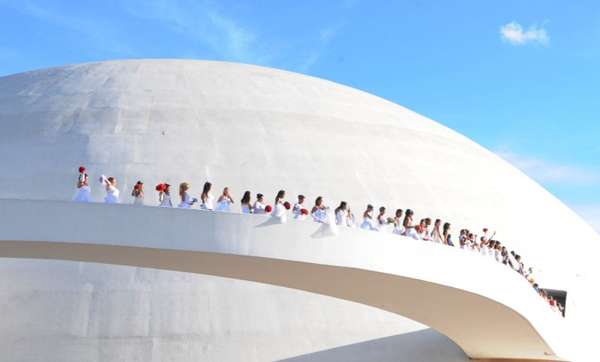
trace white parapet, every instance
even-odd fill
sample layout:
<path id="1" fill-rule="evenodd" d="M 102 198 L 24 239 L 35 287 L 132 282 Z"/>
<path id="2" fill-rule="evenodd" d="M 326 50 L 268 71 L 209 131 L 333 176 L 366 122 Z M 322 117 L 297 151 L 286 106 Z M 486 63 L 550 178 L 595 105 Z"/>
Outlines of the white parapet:
<path id="1" fill-rule="evenodd" d="M 204 274 L 277 285 L 340 298 L 372 306 L 411 318 L 440 331 L 456 343 L 472 358 L 561 360 L 566 358 L 567 344 L 564 321 L 544 303 L 523 278 L 505 266 L 480 255 L 458 249 L 384 233 L 345 228 L 334 234 L 328 232 L 326 225 L 307 221 L 281 224 L 266 216 L 122 205 L 78 204 L 68 202 L 0 200 L 0 218 L 6 223 L 0 235 L 0 257 L 52 259 L 93 262 L 155 268 Z M 486 278 L 472 277 L 473 270 Z"/>

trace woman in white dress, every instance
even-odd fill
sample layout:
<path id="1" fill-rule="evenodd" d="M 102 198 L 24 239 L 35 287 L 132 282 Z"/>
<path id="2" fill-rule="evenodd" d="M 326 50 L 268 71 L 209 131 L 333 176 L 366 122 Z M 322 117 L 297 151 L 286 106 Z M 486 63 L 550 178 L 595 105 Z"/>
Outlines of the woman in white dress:
<path id="1" fill-rule="evenodd" d="M 246 214 L 250 214 L 253 210 L 253 206 L 251 202 L 251 195 L 250 191 L 245 191 L 242 198 L 240 203 L 241 205 L 241 209 L 242 213 Z"/>
<path id="2" fill-rule="evenodd" d="M 382 207 L 379 208 L 379 213 L 377 217 L 377 225 L 379 229 L 383 228 L 386 224 L 387 226 L 387 220 L 385 216 L 386 208 L 382 206 Z"/>
<path id="3" fill-rule="evenodd" d="M 179 189 L 180 202 L 178 206 L 180 208 L 184 208 L 188 209 L 192 207 L 198 200 L 195 198 L 190 197 L 188 191 L 190 187 L 189 183 L 185 182 L 184 182 L 180 184 Z"/>
<path id="4" fill-rule="evenodd" d="M 356 222 L 355 217 L 353 213 L 350 208 L 347 209 L 346 218 L 346 225 L 349 227 L 356 227 Z"/>
<path id="5" fill-rule="evenodd" d="M 138 180 L 136 184 L 135 184 L 131 194 L 132 195 L 134 199 L 133 204 L 139 206 L 145 205 L 144 204 L 144 197 L 143 182 Z"/>
<path id="6" fill-rule="evenodd" d="M 262 214 L 266 213 L 266 206 L 268 206 L 264 204 L 264 195 L 260 193 L 257 193 L 256 198 L 256 200 L 253 206 L 253 212 L 256 214 Z"/>
<path id="7" fill-rule="evenodd" d="M 336 225 L 343 226 L 347 226 L 347 205 L 346 201 L 342 201 L 339 206 L 335 209 L 335 221 Z"/>
<path id="8" fill-rule="evenodd" d="M 430 234 L 431 241 L 435 242 L 436 243 L 443 243 L 443 240 L 441 228 L 441 221 L 440 219 L 436 219 L 432 230 Z"/>
<path id="9" fill-rule="evenodd" d="M 431 224 L 431 219 L 429 218 L 424 218 L 426 219 L 422 219 L 418 227 L 417 228 L 417 233 L 420 239 L 425 241 L 429 241 L 430 240 L 429 231 L 429 227 Z"/>
<path id="10" fill-rule="evenodd" d="M 401 209 L 397 209 L 393 221 L 394 226 L 393 233 L 397 235 L 403 235 L 405 230 L 404 229 L 402 225 L 402 220 L 403 210 Z"/>
<path id="11" fill-rule="evenodd" d="M 327 208 L 323 203 L 323 198 L 320 196 L 318 196 L 315 201 L 315 205 L 313 207 L 311 211 L 311 217 L 312 215 L 314 221 L 317 222 L 322 223 L 326 223 L 328 222 L 327 213 Z"/>
<path id="12" fill-rule="evenodd" d="M 304 220 L 306 215 L 302 212 L 303 208 L 305 211 L 305 208 L 303 203 L 305 199 L 305 195 L 298 195 L 298 199 L 297 203 L 295 203 L 292 209 L 292 211 L 294 219 Z"/>
<path id="13" fill-rule="evenodd" d="M 234 203 L 233 199 L 230 194 L 229 191 L 228 187 L 225 187 L 221 196 L 218 198 L 216 211 L 226 212 L 230 212 L 231 209 L 231 205 Z"/>
<path id="14" fill-rule="evenodd" d="M 411 209 L 407 209 L 405 213 L 405 217 L 403 223 L 404 232 L 404 236 L 408 236 L 418 240 L 420 238 L 419 237 L 416 230 L 417 226 L 413 224 L 413 217 L 414 213 Z"/>
<path id="15" fill-rule="evenodd" d="M 501 243 L 497 241 L 495 245 L 494 253 L 494 257 L 497 262 L 502 262 L 502 254 Z"/>
<path id="16" fill-rule="evenodd" d="M 79 169 L 79 174 L 77 184 L 77 192 L 74 201 L 79 202 L 91 202 L 91 190 L 89 184 L 89 179 L 88 175 L 85 171 L 87 170 L 82 165 Z"/>
<path id="17" fill-rule="evenodd" d="M 214 210 L 214 198 L 210 193 L 210 192 L 212 185 L 210 182 L 205 182 L 201 196 L 200 201 L 201 201 L 200 206 L 201 209 L 206 210 L 210 210 L 210 211 Z"/>
<path id="18" fill-rule="evenodd" d="M 173 207 L 173 206 L 170 194 L 170 185 L 166 183 L 163 183 L 156 186 L 156 189 L 159 193 L 159 206 L 162 207 L 169 207 L 169 208 Z"/>
<path id="19" fill-rule="evenodd" d="M 105 203 L 112 204 L 120 203 L 119 196 L 120 193 L 117 187 L 117 182 L 116 178 L 112 177 L 113 176 L 106 178 L 103 174 L 100 178 L 100 182 L 105 186 L 106 194 L 105 199 Z"/>
<path id="20" fill-rule="evenodd" d="M 285 223 L 287 221 L 286 210 L 287 208 L 288 207 L 284 206 L 285 200 L 285 191 L 283 190 L 279 190 L 276 196 L 273 210 L 272 215 L 272 217 L 277 218 L 281 223 Z"/>
<path id="21" fill-rule="evenodd" d="M 373 218 L 373 206 L 369 204 L 368 204 L 366 209 L 363 213 L 363 221 L 360 227 L 363 229 L 367 230 L 378 231 L 377 227 L 375 225 Z"/>

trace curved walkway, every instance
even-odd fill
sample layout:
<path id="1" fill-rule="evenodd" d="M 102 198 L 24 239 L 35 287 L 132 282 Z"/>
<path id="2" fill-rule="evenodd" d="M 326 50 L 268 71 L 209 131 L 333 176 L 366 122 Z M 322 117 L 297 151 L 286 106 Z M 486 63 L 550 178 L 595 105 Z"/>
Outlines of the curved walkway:
<path id="1" fill-rule="evenodd" d="M 259 282 L 307 291 L 365 304 L 396 313 L 427 325 L 448 336 L 473 359 L 517 359 L 564 360 L 566 352 L 563 345 L 568 339 L 565 322 L 544 304 L 535 292 L 518 274 L 475 254 L 384 233 L 366 233 L 344 227 L 334 236 L 327 225 L 290 220 L 284 225 L 265 215 L 250 215 L 123 205 L 87 204 L 53 201 L 0 200 L 0 257 L 53 259 L 105 263 L 181 271 Z"/>

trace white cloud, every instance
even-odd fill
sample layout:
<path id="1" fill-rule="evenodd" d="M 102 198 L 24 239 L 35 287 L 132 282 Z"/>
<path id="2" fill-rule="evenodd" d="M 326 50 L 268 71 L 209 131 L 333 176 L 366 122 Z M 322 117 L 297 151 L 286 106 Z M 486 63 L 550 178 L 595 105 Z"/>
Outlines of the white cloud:
<path id="1" fill-rule="evenodd" d="M 581 167 L 574 165 L 556 163 L 539 158 L 531 157 L 505 151 L 496 151 L 497 154 L 521 170 L 534 179 L 541 183 L 547 183 L 573 185 L 589 185 L 600 184 L 600 170 Z"/>
<path id="2" fill-rule="evenodd" d="M 513 45 L 524 45 L 530 43 L 535 43 L 543 45 L 548 45 L 550 40 L 546 30 L 542 27 L 536 25 L 532 25 L 526 30 L 517 22 L 514 21 L 504 25 L 500 29 L 501 39 Z"/>

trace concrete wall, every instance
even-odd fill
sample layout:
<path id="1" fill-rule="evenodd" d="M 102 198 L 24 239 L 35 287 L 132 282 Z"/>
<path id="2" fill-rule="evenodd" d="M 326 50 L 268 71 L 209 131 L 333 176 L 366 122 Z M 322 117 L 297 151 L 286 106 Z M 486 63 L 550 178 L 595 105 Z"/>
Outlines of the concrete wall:
<path id="1" fill-rule="evenodd" d="M 509 242 L 536 268 L 543 286 L 569 289 L 570 331 L 584 331 L 596 325 L 590 288 L 573 286 L 597 281 L 595 260 L 598 236 L 585 223 L 538 185 L 494 155 L 459 134 L 402 107 L 351 88 L 305 76 L 261 67 L 226 63 L 173 60 L 140 60 L 95 63 L 42 70 L 0 78 L 0 198 L 66 200 L 73 197 L 77 166 L 86 165 L 93 179 L 101 173 L 117 176 L 125 199 L 133 183 L 139 179 L 146 181 L 148 202 L 155 202 L 152 186 L 159 182 L 192 182 L 192 193 L 197 194 L 207 178 L 215 184 L 215 195 L 226 185 L 231 187 L 237 200 L 245 189 L 264 193 L 271 199 L 278 188 L 286 188 L 290 199 L 300 191 L 312 199 L 321 194 L 329 206 L 345 199 L 358 215 L 365 203 L 415 209 L 418 217 L 439 217 L 452 221 L 454 230 L 464 227 L 498 229 L 498 239 Z M 2 333 L 2 350 L 14 351 L 13 360 L 45 360 L 49 353 L 63 360 L 132 360 L 137 356 L 166 360 L 272 360 L 302 356 L 365 360 L 416 360 L 415 354 L 429 361 L 466 358 L 455 345 L 433 331 L 412 333 L 426 326 L 364 306 L 281 288 L 182 273 L 82 263 L 18 260 L 0 262 L 0 307 L 3 314 L 15 316 Z M 94 197 L 101 201 L 103 191 L 93 183 Z M 132 299 L 140 308 L 124 309 Z M 579 333 L 572 338 L 583 339 L 590 334 Z M 581 346 L 595 344 L 593 337 Z"/>
<path id="2" fill-rule="evenodd" d="M 304 221 L 281 224 L 268 216 L 235 214 L 120 205 L 80 204 L 59 202 L 5 201 L 0 202 L 0 217 L 7 222 L 0 244 L 0 256 L 9 257 L 60 259 L 110 263 L 184 271 L 255 281 L 314 292 L 370 305 L 408 317 L 438 329 L 457 343 L 472 358 L 526 358 L 533 359 L 565 357 L 565 325 L 563 320 L 542 301 L 523 278 L 505 266 L 478 254 L 427 242 L 420 242 L 390 234 L 345 228 L 333 233 L 327 225 Z M 476 271 L 487 276 L 483 278 L 464 277 Z M 45 224 L 42 228 L 25 228 L 29 224 Z M 169 221 L 162 224 L 154 223 L 157 219 Z"/>

